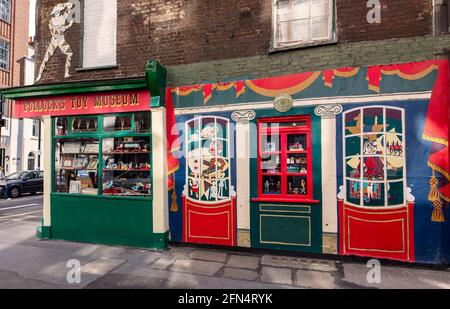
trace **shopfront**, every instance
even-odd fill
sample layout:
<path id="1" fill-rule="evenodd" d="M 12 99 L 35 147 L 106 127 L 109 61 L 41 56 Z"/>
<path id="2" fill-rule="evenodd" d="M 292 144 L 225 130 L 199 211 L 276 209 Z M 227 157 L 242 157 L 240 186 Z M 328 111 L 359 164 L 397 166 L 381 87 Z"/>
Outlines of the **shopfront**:
<path id="1" fill-rule="evenodd" d="M 448 60 L 431 60 L 423 62 L 333 69 L 259 79 L 250 79 L 166 88 L 164 69 L 154 63 L 147 69 L 146 78 L 58 85 L 42 85 L 3 91 L 6 96 L 15 100 L 17 117 L 40 117 L 44 118 L 46 152 L 45 169 L 44 220 L 38 234 L 43 238 L 166 249 L 168 241 L 201 244 L 327 254 L 351 255 L 438 264 L 450 261 L 450 216 L 447 208 L 450 196 L 448 140 L 450 71 Z"/>
<path id="2" fill-rule="evenodd" d="M 164 223 L 167 188 L 166 142 L 165 129 L 166 109 L 164 104 L 165 84 L 158 84 L 161 79 L 165 82 L 165 70 L 154 62 L 147 70 L 146 78 L 136 79 L 84 82 L 59 85 L 42 85 L 10 90 L 4 94 L 15 100 L 15 115 L 19 118 L 43 118 L 46 153 L 44 160 L 44 220 L 37 233 L 41 238 L 153 248 L 165 248 L 167 244 L 167 230 Z"/>

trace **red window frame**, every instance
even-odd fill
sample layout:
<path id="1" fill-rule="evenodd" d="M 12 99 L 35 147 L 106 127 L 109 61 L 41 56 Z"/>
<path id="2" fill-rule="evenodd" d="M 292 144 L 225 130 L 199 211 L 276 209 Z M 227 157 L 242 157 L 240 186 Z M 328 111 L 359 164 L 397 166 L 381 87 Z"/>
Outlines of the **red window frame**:
<path id="1" fill-rule="evenodd" d="M 254 200 L 287 201 L 299 201 L 314 202 L 313 197 L 313 184 L 312 161 L 312 149 L 311 126 L 311 121 L 310 116 L 295 116 L 293 117 L 261 118 L 257 121 L 258 129 L 258 156 L 257 160 L 258 168 L 258 198 Z M 288 154 L 306 154 L 307 160 L 307 173 L 291 173 L 287 171 L 287 162 Z M 306 176 L 307 180 L 307 195 L 295 195 L 287 193 L 287 180 L 288 176 Z M 280 154 L 280 160 L 281 172 L 276 174 L 272 173 L 262 173 L 262 155 L 268 154 Z M 281 176 L 281 194 L 264 194 L 262 189 L 263 185 L 263 175 Z M 291 151 L 287 150 L 287 136 L 291 134 L 306 134 L 306 148 L 302 151 Z M 268 135 L 273 135 L 277 133 L 280 137 L 279 142 L 280 142 L 278 151 L 268 152 L 263 152 L 261 148 L 262 146 L 262 137 Z M 274 130 L 269 127 L 263 128 L 262 124 L 279 123 L 286 123 L 289 122 L 303 122 L 306 124 L 293 127 L 279 127 Z"/>

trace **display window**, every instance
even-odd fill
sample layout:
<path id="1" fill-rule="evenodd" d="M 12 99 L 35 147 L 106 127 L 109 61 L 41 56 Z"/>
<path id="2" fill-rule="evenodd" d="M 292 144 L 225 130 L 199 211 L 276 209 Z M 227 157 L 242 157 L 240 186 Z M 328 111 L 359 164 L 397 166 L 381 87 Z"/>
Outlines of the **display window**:
<path id="1" fill-rule="evenodd" d="M 307 115 L 306 116 L 290 117 L 263 119 L 258 120 L 258 161 L 259 197 L 263 198 L 308 199 L 312 199 L 312 156 L 311 133 L 310 119 Z"/>
<path id="2" fill-rule="evenodd" d="M 404 151 L 405 147 L 404 134 L 404 110 L 399 108 L 378 106 L 353 109 L 344 113 L 344 142 L 346 201 L 356 206 L 379 207 L 405 205 L 405 156 Z"/>
<path id="3" fill-rule="evenodd" d="M 60 117 L 54 118 L 55 175 L 54 182 L 54 192 L 72 194 L 83 194 L 113 196 L 151 197 L 152 193 L 151 182 L 151 149 L 150 112 L 140 112 L 138 113 L 130 113 L 92 116 Z"/>

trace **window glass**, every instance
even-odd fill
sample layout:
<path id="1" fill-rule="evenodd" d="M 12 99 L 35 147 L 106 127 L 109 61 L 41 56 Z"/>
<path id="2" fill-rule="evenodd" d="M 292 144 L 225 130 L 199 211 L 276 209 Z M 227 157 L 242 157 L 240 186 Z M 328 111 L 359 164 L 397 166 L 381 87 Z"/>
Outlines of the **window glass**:
<path id="1" fill-rule="evenodd" d="M 402 133 L 404 129 L 403 124 L 404 110 L 386 107 L 367 107 L 354 109 L 344 113 L 343 121 L 345 128 L 344 146 L 346 201 L 359 206 L 375 207 L 386 206 L 399 206 L 405 202 L 404 190 L 406 183 L 405 166 L 404 137 Z"/>
<path id="2" fill-rule="evenodd" d="M 11 0 L 0 0 L 0 19 L 7 22 L 10 22 L 11 4 Z"/>
<path id="3" fill-rule="evenodd" d="M 9 66 L 10 48 L 10 44 L 2 40 L 0 40 L 0 68 L 5 70 L 9 70 Z"/>
<path id="4" fill-rule="evenodd" d="M 84 116 L 80 116 L 82 117 L 72 117 L 71 120 L 71 132 L 76 133 L 89 133 L 98 131 L 98 119 L 99 118 L 90 116 L 86 117 Z"/>
<path id="5" fill-rule="evenodd" d="M 131 130 L 132 126 L 132 117 L 130 113 L 129 115 L 111 116 L 107 116 L 103 118 L 103 130 L 106 131 L 127 131 Z"/>
<path id="6" fill-rule="evenodd" d="M 313 42 L 319 40 L 330 40 L 332 33 L 332 16 L 333 0 L 277 0 L 275 3 L 274 33 L 275 47 L 304 44 Z"/>

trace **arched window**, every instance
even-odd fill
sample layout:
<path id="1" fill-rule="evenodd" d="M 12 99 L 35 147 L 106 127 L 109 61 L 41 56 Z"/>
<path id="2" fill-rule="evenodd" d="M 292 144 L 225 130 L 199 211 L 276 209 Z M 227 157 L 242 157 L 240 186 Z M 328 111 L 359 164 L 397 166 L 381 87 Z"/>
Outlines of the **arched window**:
<path id="1" fill-rule="evenodd" d="M 343 128 L 344 138 L 343 148 L 344 156 L 344 175 L 345 199 L 347 203 L 357 206 L 373 207 L 396 206 L 405 205 L 406 170 L 405 157 L 404 110 L 400 108 L 379 106 L 359 108 L 350 110 L 344 113 L 344 124 Z"/>
<path id="2" fill-rule="evenodd" d="M 205 202 L 214 202 L 227 200 L 231 198 L 231 185 L 229 145 L 229 120 L 225 118 L 208 116 L 192 119 L 186 123 L 186 130 L 187 134 L 186 139 L 187 150 L 186 165 L 186 176 L 187 192 L 186 196 L 190 199 Z"/>
<path id="3" fill-rule="evenodd" d="M 35 170 L 36 157 L 34 153 L 32 152 L 31 151 L 28 155 L 28 159 L 27 163 L 28 163 L 27 169 L 30 170 Z"/>

